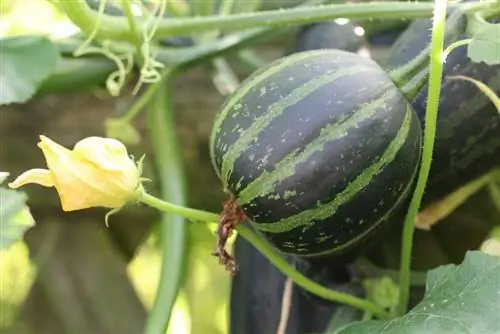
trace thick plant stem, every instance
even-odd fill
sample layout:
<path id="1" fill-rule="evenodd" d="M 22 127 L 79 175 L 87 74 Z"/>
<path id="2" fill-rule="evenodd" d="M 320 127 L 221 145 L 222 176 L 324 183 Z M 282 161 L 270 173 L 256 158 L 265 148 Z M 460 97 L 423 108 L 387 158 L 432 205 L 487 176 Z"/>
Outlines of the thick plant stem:
<path id="1" fill-rule="evenodd" d="M 417 183 L 409 209 L 405 220 L 402 239 L 402 247 L 399 284 L 400 288 L 400 297 L 397 311 L 400 316 L 405 314 L 408 306 L 411 263 L 411 258 L 416 218 L 421 204 L 430 170 L 435 138 L 437 115 L 441 86 L 443 64 L 442 59 L 444 39 L 444 28 L 446 20 L 446 10 L 447 0 L 435 0 L 435 7 L 433 21 L 433 27 L 431 41 L 431 48 L 430 71 L 427 106 L 426 107 L 425 127 L 423 143 L 422 161 L 418 177 Z"/>
<path id="2" fill-rule="evenodd" d="M 142 44 L 141 35 L 136 21 L 136 17 L 134 15 L 132 10 L 131 3 L 127 1 L 125 1 L 120 4 L 125 14 L 128 21 L 130 31 L 133 44 L 134 44 L 137 50 L 136 54 L 138 63 L 142 66 L 144 64 L 145 60 L 141 52 L 141 48 Z"/>
<path id="3" fill-rule="evenodd" d="M 284 274 L 293 280 L 295 284 L 301 287 L 309 292 L 329 301 L 349 305 L 371 313 L 383 319 L 390 319 L 390 314 L 375 304 L 367 300 L 355 297 L 349 294 L 329 289 L 324 287 L 308 278 L 297 271 L 289 264 L 279 254 L 270 244 L 253 232 L 245 225 L 242 224 L 236 227 L 237 232 L 256 248 L 262 254 L 278 269 Z"/>
<path id="4" fill-rule="evenodd" d="M 324 299 L 334 302 L 349 305 L 360 309 L 370 313 L 383 319 L 390 319 L 390 314 L 375 304 L 367 300 L 344 293 L 326 288 L 317 283 L 298 272 L 289 264 L 283 258 L 270 244 L 261 237 L 256 234 L 244 224 L 240 224 L 236 226 L 236 231 L 250 243 L 262 254 L 277 268 L 285 275 L 291 278 L 295 284 L 316 295 Z M 138 196 L 138 200 L 161 211 L 179 215 L 192 220 L 207 222 L 217 222 L 219 218 L 218 215 L 208 212 L 181 207 L 171 203 L 164 201 L 144 192 Z"/>
<path id="5" fill-rule="evenodd" d="M 219 218 L 219 215 L 206 211 L 188 208 L 183 206 L 164 201 L 145 192 L 140 192 L 142 193 L 138 194 L 136 199 L 141 202 L 159 210 L 162 211 L 181 216 L 190 220 L 196 221 L 209 222 L 217 222 Z"/>
<path id="6" fill-rule="evenodd" d="M 433 4 L 428 2 L 399 2 L 384 1 L 380 2 L 370 2 L 326 5 L 322 6 L 301 6 L 284 10 L 272 10 L 253 13 L 242 13 L 222 16 L 214 15 L 199 17 L 162 19 L 154 36 L 155 38 L 196 33 L 211 30 L 239 30 L 260 27 L 280 27 L 292 24 L 307 24 L 339 18 L 362 19 L 379 18 L 377 19 L 426 18 L 432 16 Z M 98 14 L 90 9 L 84 0 L 61 0 L 60 4 L 70 19 L 84 31 L 88 33 L 93 30 Z M 96 38 L 133 41 L 133 36 L 128 25 L 127 19 L 105 15 L 101 19 L 101 24 L 96 33 Z M 450 7 L 464 6 L 470 11 L 486 10 L 497 5 L 496 1 L 462 4 L 450 4 Z M 147 23 L 138 19 L 137 23 L 140 28 Z"/>
<path id="7" fill-rule="evenodd" d="M 140 37 L 141 36 L 137 26 L 136 19 L 133 13 L 130 2 L 125 1 L 121 3 L 122 8 L 128 20 L 132 36 L 134 37 L 136 46 L 140 49 L 141 42 Z"/>
<path id="8" fill-rule="evenodd" d="M 186 205 L 185 178 L 182 161 L 179 152 L 171 107 L 170 80 L 170 75 L 167 73 L 163 81 L 155 85 L 162 87 L 153 97 L 148 111 L 149 121 L 149 130 L 154 151 L 158 176 L 160 180 L 161 197 L 168 201 L 181 205 Z M 162 214 L 160 225 L 162 250 L 162 260 L 159 284 L 152 309 L 149 313 L 146 325 L 146 334 L 163 334 L 167 331 L 169 322 L 179 289 L 184 278 L 186 262 L 187 225 L 183 217 L 166 212 Z"/>

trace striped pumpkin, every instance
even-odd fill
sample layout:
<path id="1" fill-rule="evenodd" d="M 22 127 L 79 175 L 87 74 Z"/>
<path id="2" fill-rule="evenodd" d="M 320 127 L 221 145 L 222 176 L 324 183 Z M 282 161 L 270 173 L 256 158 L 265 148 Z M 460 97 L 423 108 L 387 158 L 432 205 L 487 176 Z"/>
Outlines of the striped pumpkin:
<path id="1" fill-rule="evenodd" d="M 339 49 L 351 52 L 358 52 L 366 43 L 365 39 L 355 33 L 355 25 L 351 22 L 344 24 L 340 24 L 335 21 L 327 21 L 325 22 L 314 23 L 300 28 L 294 38 L 291 53 L 295 53 L 303 51 L 319 49 Z"/>
<path id="2" fill-rule="evenodd" d="M 420 157 L 421 127 L 414 110 L 388 76 L 373 60 L 345 51 L 329 49 L 300 52 L 277 60 L 248 77 L 223 105 L 216 118 L 210 140 L 210 151 L 213 164 L 225 190 L 232 194 L 253 225 L 276 247 L 284 253 L 307 257 L 329 256 L 342 253 L 360 245 L 392 215 L 411 191 Z"/>
<path id="3" fill-rule="evenodd" d="M 495 168 L 500 168 L 500 119 L 497 109 L 487 96 L 470 82 L 459 80 L 448 80 L 447 76 L 458 75 L 470 77 L 485 83 L 498 94 L 500 94 L 500 65 L 490 66 L 484 63 L 474 63 L 467 57 L 467 46 L 459 46 L 449 56 L 443 66 L 443 80 L 441 86 L 433 161 L 426 189 L 426 194 L 423 200 L 425 204 L 438 200 Z M 429 44 L 431 37 L 432 20 L 415 20 L 392 47 L 388 57 L 386 68 L 395 68 L 407 63 Z M 424 128 L 425 126 L 425 116 L 428 93 L 428 85 L 424 85 L 411 102 Z M 468 33 L 463 33 L 455 38 L 445 41 L 445 47 L 457 40 L 463 40 L 471 37 Z M 500 19 L 494 19 L 493 23 L 500 23 Z"/>

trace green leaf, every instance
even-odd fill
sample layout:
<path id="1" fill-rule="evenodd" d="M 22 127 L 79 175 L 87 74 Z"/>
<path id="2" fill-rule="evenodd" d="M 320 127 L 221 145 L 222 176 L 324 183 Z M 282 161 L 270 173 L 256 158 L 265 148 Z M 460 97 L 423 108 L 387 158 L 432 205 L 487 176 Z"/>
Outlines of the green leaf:
<path id="1" fill-rule="evenodd" d="M 361 319 L 363 314 L 359 309 L 352 307 L 348 305 L 339 305 L 335 310 L 333 315 L 328 324 L 327 328 L 326 333 L 331 333 L 339 329 L 344 327 L 349 324 Z"/>
<path id="2" fill-rule="evenodd" d="M 9 173 L 7 172 L 0 172 L 0 185 L 2 184 L 9 175 Z"/>
<path id="3" fill-rule="evenodd" d="M 482 20 L 477 19 L 473 22 L 474 26 L 474 32 L 471 40 L 468 46 L 468 57 L 474 62 L 484 62 L 488 65 L 495 65 L 500 64 L 500 24 L 495 24 Z"/>
<path id="4" fill-rule="evenodd" d="M 0 225 L 0 251 L 6 250 L 13 244 L 21 239 L 26 230 L 35 224 L 28 207 L 25 205 L 27 197 L 23 192 L 2 188 L 0 188 L 0 222 L 2 222 Z"/>
<path id="5" fill-rule="evenodd" d="M 445 265 L 429 271 L 427 278 L 426 292 L 422 301 L 404 316 L 390 321 L 370 321 L 354 323 L 343 328 L 334 333 L 341 334 L 373 333 L 396 334 L 419 334 L 423 333 L 430 334 L 452 333 L 456 334 L 475 333 L 500 333 L 500 258 L 491 256 L 478 251 L 469 251 L 461 265 Z"/>
<path id="6" fill-rule="evenodd" d="M 25 205 L 27 197 L 24 192 L 3 188 L 5 187 L 0 187 L 0 251 L 6 250 L 13 244 L 20 239 L 27 229 L 35 224 L 28 207 Z M 9 175 L 9 172 L 0 172 L 0 184 L 2 184 Z"/>
<path id="7" fill-rule="evenodd" d="M 2 66 L 0 66 L 0 99 L 0 105 L 15 103 L 23 103 L 30 99 L 36 92 L 38 88 L 47 77 L 52 73 L 56 66 L 59 56 L 56 46 L 48 39 L 42 36 L 17 36 L 0 39 L 1 46 L 0 51 L 0 56 L 2 60 Z"/>

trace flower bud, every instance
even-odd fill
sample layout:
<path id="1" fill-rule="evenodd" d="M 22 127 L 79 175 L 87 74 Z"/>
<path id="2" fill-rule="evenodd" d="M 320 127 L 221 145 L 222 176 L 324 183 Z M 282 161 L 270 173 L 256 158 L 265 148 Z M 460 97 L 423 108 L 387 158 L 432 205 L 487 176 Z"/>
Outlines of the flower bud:
<path id="1" fill-rule="evenodd" d="M 39 146 L 45 157 L 48 169 L 31 169 L 22 174 L 8 185 L 12 188 L 17 188 L 29 183 L 35 183 L 47 187 L 55 187 L 61 200 L 62 210 L 67 211 L 72 211 L 95 207 L 103 207 L 117 209 L 134 199 L 138 190 L 142 189 L 141 180 L 141 167 L 130 158 L 124 145 L 117 140 L 109 138 L 91 137 L 81 140 L 70 150 L 58 144 L 45 136 L 40 136 Z"/>

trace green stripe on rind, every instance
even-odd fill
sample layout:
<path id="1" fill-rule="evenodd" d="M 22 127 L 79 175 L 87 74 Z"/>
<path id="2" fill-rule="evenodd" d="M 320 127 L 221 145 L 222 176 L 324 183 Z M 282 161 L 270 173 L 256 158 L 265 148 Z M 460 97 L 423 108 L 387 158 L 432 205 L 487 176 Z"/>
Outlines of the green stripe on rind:
<path id="1" fill-rule="evenodd" d="M 471 165 L 473 163 L 485 155 L 492 154 L 500 148 L 500 137 L 493 137 L 479 145 L 472 146 L 470 151 L 462 155 L 456 159 L 452 159 L 453 169 L 454 173 L 461 172 Z M 429 180 L 429 184 L 437 184 L 444 181 L 449 175 L 449 170 L 445 170 L 444 172 L 438 175 L 433 176 L 431 180 Z M 495 167 L 490 168 L 494 169 Z"/>
<path id="2" fill-rule="evenodd" d="M 452 131 L 458 126 L 464 123 L 464 115 L 466 119 L 467 118 L 472 117 L 477 114 L 477 112 L 492 102 L 481 92 L 478 93 L 465 102 L 461 104 L 457 110 L 453 112 L 454 117 L 450 117 L 444 118 L 438 120 L 438 125 L 441 131 L 440 137 L 452 137 L 456 134 Z M 498 90 L 500 87 L 500 77 L 494 77 L 486 83 L 489 87 L 494 90 Z M 442 86 L 441 90 L 443 91 L 447 86 L 452 84 L 452 82 L 449 82 Z M 465 114 L 464 111 L 469 111 Z M 457 81 L 455 84 L 459 84 Z M 462 71 L 466 72 L 467 70 Z"/>
<path id="3" fill-rule="evenodd" d="M 338 247 L 321 252 L 314 253 L 302 254 L 298 252 L 297 253 L 287 252 L 287 254 L 291 255 L 295 255 L 303 257 L 312 257 L 327 256 L 335 253 L 339 254 L 364 238 L 374 231 L 385 220 L 392 215 L 406 198 L 410 192 L 413 188 L 414 183 L 412 182 L 415 180 L 418 170 L 417 165 L 414 169 L 411 179 L 406 186 L 398 200 L 390 210 L 375 223 L 369 228 L 363 232 L 358 234 L 356 237 L 343 244 L 339 245 Z M 420 149 L 418 152 L 419 155 L 417 161 L 420 157 Z M 418 147 L 422 146 L 421 145 L 421 139 L 420 141 Z"/>
<path id="4" fill-rule="evenodd" d="M 357 65 L 334 71 L 329 71 L 323 75 L 316 77 L 296 88 L 289 94 L 280 100 L 270 105 L 266 114 L 260 117 L 256 118 L 250 127 L 244 131 L 230 149 L 223 157 L 222 161 L 221 176 L 225 183 L 228 180 L 233 166 L 238 157 L 246 150 L 251 142 L 257 139 L 260 132 L 264 130 L 271 121 L 280 116 L 286 108 L 295 104 L 303 99 L 308 95 L 320 88 L 332 82 L 341 78 L 362 72 L 379 72 L 379 69 L 373 66 L 364 66 Z"/>
<path id="5" fill-rule="evenodd" d="M 380 159 L 366 169 L 351 183 L 331 201 L 313 209 L 306 210 L 297 214 L 280 220 L 274 223 L 259 223 L 254 225 L 258 230 L 270 233 L 281 233 L 289 231 L 302 226 L 305 230 L 314 225 L 313 221 L 325 219 L 334 215 L 339 207 L 348 202 L 368 185 L 374 177 L 378 174 L 389 164 L 393 161 L 396 155 L 406 141 L 411 126 L 412 118 L 412 112 L 410 108 L 407 108 L 404 120 L 398 133 L 389 145 L 387 149 L 383 154 Z"/>
<path id="6" fill-rule="evenodd" d="M 213 126 L 213 131 L 210 138 L 210 153 L 213 160 L 214 158 L 215 140 L 218 134 L 221 130 L 221 126 L 227 115 L 232 108 L 237 103 L 253 88 L 259 83 L 270 76 L 293 64 L 312 57 L 323 54 L 328 54 L 333 55 L 332 50 L 316 50 L 312 52 L 294 54 L 283 59 L 275 64 L 270 66 L 260 73 L 256 75 L 248 81 L 241 85 L 234 95 L 230 99 L 217 116 Z"/>
<path id="7" fill-rule="evenodd" d="M 482 144 L 478 144 L 472 147 L 470 151 L 463 154 L 460 158 L 453 161 L 454 166 L 458 169 L 465 168 L 471 164 L 483 155 L 491 154 L 500 147 L 500 137 L 494 137 L 483 143 Z"/>
<path id="8" fill-rule="evenodd" d="M 265 171 L 256 179 L 247 185 L 238 195 L 237 203 L 241 206 L 247 204 L 257 197 L 262 197 L 274 191 L 276 185 L 280 182 L 293 175 L 295 171 L 295 167 L 299 164 L 307 161 L 311 155 L 323 149 L 325 144 L 334 140 L 342 138 L 347 135 L 347 131 L 352 128 L 357 126 L 360 122 L 369 118 L 374 115 L 377 109 L 385 105 L 394 95 L 398 93 L 391 81 L 389 85 L 392 89 L 388 90 L 376 100 L 366 104 L 355 112 L 349 117 L 338 123 L 328 124 L 322 131 L 321 135 L 309 143 L 300 154 L 297 154 L 298 149 L 287 155 L 283 160 L 279 162 L 271 173 Z M 286 198 L 290 199 L 292 195 Z"/>

